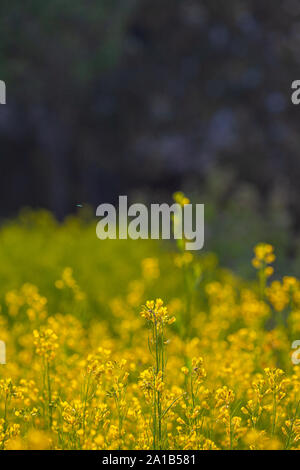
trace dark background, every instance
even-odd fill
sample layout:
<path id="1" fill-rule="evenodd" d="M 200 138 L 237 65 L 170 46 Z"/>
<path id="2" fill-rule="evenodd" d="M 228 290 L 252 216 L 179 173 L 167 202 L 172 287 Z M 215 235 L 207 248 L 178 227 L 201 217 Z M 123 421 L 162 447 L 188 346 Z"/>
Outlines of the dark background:
<path id="1" fill-rule="evenodd" d="M 277 206 L 284 207 L 284 229 L 298 233 L 300 212 L 299 201 L 300 185 L 299 133 L 300 107 L 291 104 L 291 83 L 300 77 L 300 2 L 296 0 L 277 1 L 273 0 L 73 0 L 31 1 L 2 0 L 0 8 L 0 77 L 7 83 L 7 105 L 0 107 L 1 170 L 0 175 L 0 217 L 5 218 L 16 214 L 22 206 L 50 208 L 59 219 L 75 210 L 77 202 L 95 207 L 103 201 L 111 202 L 120 194 L 142 195 L 149 198 L 160 198 L 182 188 L 205 199 L 201 201 L 215 204 L 215 211 L 234 201 L 243 205 L 263 214 L 273 204 L 276 218 L 281 216 Z"/>

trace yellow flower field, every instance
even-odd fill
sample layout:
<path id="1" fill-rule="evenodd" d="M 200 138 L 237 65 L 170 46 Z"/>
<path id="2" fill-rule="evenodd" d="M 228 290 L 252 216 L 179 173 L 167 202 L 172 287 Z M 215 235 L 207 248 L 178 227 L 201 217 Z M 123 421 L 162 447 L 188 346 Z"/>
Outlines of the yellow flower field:
<path id="1" fill-rule="evenodd" d="M 18 221 L 4 225 L 0 232 L 0 339 L 6 343 L 6 364 L 0 365 L 0 449 L 298 449 L 300 444 L 300 414 L 299 403 L 300 367 L 297 363 L 297 351 L 292 349 L 292 342 L 300 338 L 300 283 L 296 278 L 288 276 L 281 278 L 276 275 L 276 247 L 266 244 L 258 244 L 248 259 L 257 275 L 254 281 L 245 280 L 219 266 L 215 255 L 205 251 L 195 254 L 153 241 L 100 241 L 96 239 L 94 222 L 72 217 L 59 226 L 48 213 L 23 213 Z"/>

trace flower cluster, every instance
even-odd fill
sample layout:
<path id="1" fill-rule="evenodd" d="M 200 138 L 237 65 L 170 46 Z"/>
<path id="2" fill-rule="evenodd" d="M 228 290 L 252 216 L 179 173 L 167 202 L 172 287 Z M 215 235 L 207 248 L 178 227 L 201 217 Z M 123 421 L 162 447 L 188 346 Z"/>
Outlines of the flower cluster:
<path id="1" fill-rule="evenodd" d="M 159 325 L 167 324 L 170 325 L 176 321 L 175 316 L 169 317 L 168 310 L 166 306 L 164 306 L 163 300 L 158 298 L 156 301 L 150 300 L 152 301 L 147 301 L 145 307 L 144 305 L 141 312 L 141 316 L 154 324 Z"/>
<path id="2" fill-rule="evenodd" d="M 48 328 L 43 331 L 34 330 L 33 333 L 34 340 L 34 344 L 36 348 L 36 353 L 41 356 L 50 361 L 52 361 L 55 357 L 57 348 L 58 348 L 57 336 L 52 329 Z"/>
<path id="3" fill-rule="evenodd" d="M 271 276 L 272 275 L 274 271 L 273 267 L 269 266 L 271 264 L 275 261 L 276 258 L 274 253 L 274 249 L 272 245 L 263 243 L 257 244 L 254 250 L 255 256 L 252 260 L 252 262 L 253 266 L 257 269 L 264 269 L 264 271 L 267 277 Z"/>

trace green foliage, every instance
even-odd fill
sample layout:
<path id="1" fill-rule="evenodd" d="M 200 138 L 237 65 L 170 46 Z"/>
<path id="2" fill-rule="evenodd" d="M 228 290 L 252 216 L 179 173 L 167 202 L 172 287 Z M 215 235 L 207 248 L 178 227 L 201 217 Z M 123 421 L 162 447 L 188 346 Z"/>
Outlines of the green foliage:
<path id="1" fill-rule="evenodd" d="M 31 283 L 37 285 L 43 295 L 51 300 L 50 311 L 62 311 L 62 306 L 67 307 L 67 311 L 72 310 L 73 303 L 64 303 L 66 299 L 57 290 L 54 284 L 56 280 L 60 278 L 65 267 L 71 267 L 75 278 L 79 285 L 87 295 L 88 303 L 84 306 L 83 319 L 90 319 L 95 313 L 106 314 L 108 310 L 108 300 L 116 296 L 125 294 L 130 280 L 138 279 L 141 274 L 141 262 L 144 257 L 160 256 L 163 264 L 169 269 L 170 262 L 167 249 L 163 248 L 159 251 L 159 244 L 150 240 L 139 241 L 125 240 L 112 240 L 100 241 L 96 236 L 96 221 L 87 222 L 79 218 L 70 217 L 61 226 L 52 218 L 51 214 L 45 211 L 34 212 L 23 211 L 18 220 L 12 221 L 3 226 L 0 232 L 0 296 L 2 300 L 7 290 L 18 289 L 25 283 Z M 157 285 L 157 296 L 159 290 Z"/>

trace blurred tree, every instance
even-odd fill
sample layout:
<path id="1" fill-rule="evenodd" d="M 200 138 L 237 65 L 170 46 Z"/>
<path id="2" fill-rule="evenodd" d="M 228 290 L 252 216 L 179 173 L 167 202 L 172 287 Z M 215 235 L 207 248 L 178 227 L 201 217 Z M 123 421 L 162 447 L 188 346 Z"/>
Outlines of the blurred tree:
<path id="1" fill-rule="evenodd" d="M 12 171 L 10 182 L 24 197 L 18 200 L 20 206 L 22 202 L 48 206 L 60 216 L 67 212 L 72 192 L 72 177 L 75 171 L 71 150 L 73 146 L 72 142 L 81 125 L 81 121 L 91 110 L 85 108 L 91 105 L 91 94 L 97 81 L 103 72 L 115 66 L 119 60 L 126 22 L 137 0 L 53 0 L 46 2 L 35 0 L 20 2 L 2 0 L 0 7 L 0 70 L 8 85 L 9 103 L 8 110 L 1 109 L 3 141 L 2 152 L 4 156 L 3 172 Z M 18 128 L 24 125 L 31 144 L 24 147 L 29 151 L 21 155 L 20 150 L 11 146 L 12 142 L 24 137 L 19 134 Z M 17 166 L 22 158 L 26 160 L 23 170 L 28 185 L 18 183 L 18 170 L 5 163 L 12 158 L 16 159 Z M 42 184 L 32 181 L 34 177 L 42 179 Z M 10 188 L 5 185 L 7 193 Z"/>

